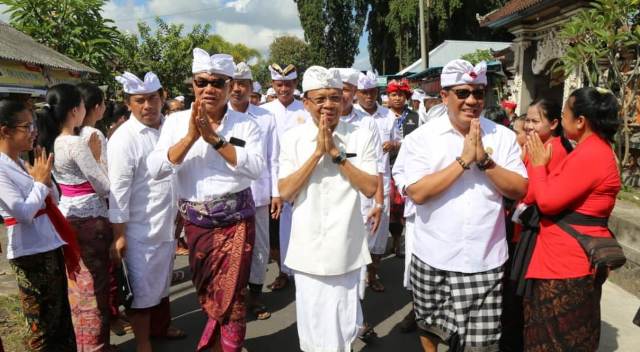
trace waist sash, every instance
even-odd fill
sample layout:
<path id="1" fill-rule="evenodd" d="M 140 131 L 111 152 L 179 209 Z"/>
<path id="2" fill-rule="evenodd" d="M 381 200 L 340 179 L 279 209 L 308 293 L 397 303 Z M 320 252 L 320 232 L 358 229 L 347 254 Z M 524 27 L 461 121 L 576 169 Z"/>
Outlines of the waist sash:
<path id="1" fill-rule="evenodd" d="M 90 182 L 87 181 L 83 183 L 74 185 L 59 184 L 60 189 L 63 196 L 68 197 L 74 197 L 92 194 L 96 193 Z"/>
<path id="2" fill-rule="evenodd" d="M 184 200 L 180 200 L 178 203 L 179 210 L 184 219 L 197 226 L 204 228 L 212 228 L 228 226 L 255 215 L 255 206 L 250 187 L 244 190 L 236 193 L 224 195 L 209 201 L 201 202 L 196 202 Z"/>

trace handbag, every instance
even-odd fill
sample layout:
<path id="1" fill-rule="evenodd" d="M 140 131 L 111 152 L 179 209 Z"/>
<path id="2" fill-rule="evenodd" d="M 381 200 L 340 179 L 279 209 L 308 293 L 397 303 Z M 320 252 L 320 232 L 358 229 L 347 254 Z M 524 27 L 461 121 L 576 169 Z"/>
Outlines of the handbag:
<path id="1" fill-rule="evenodd" d="M 616 239 L 614 234 L 609 230 L 612 236 L 611 238 L 595 237 L 581 234 L 570 225 L 595 226 L 600 226 L 607 227 L 608 218 L 600 218 L 586 215 L 574 212 L 570 212 L 554 219 L 557 226 L 576 239 L 586 253 L 592 267 L 598 271 L 605 269 L 614 270 L 622 266 L 627 262 L 622 248 Z"/>
<path id="2" fill-rule="evenodd" d="M 114 269 L 116 272 L 117 288 L 118 298 L 121 305 L 130 310 L 134 298 L 129 279 L 126 264 L 123 259 L 120 267 L 115 267 Z"/>

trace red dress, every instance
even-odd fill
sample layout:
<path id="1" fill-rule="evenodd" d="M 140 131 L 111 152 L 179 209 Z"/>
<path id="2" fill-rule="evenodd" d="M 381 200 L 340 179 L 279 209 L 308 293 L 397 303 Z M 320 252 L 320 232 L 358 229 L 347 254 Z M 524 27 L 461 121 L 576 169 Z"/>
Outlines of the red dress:
<path id="1" fill-rule="evenodd" d="M 609 143 L 594 134 L 588 137 L 581 143 L 556 167 L 549 172 L 545 166 L 531 167 L 529 171 L 529 192 L 543 215 L 554 215 L 569 209 L 584 214 L 599 217 L 609 217 L 614 207 L 617 194 L 622 186 L 614 153 Z M 563 231 L 549 220 L 542 218 L 540 225 L 540 231 L 526 277 L 534 279 L 563 279 L 583 277 L 593 272 L 584 251 L 575 239 Z M 581 233 L 597 237 L 609 237 L 610 233 L 603 227 L 573 226 Z"/>

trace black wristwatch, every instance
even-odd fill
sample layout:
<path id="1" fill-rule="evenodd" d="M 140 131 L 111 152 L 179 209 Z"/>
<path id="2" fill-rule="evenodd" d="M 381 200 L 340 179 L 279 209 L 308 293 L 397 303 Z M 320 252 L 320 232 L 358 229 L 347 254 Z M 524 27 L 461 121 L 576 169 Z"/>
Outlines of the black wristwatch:
<path id="1" fill-rule="evenodd" d="M 481 161 L 476 162 L 476 164 L 479 170 L 484 171 L 494 166 L 494 162 L 488 153 L 485 153 L 485 155 Z"/>
<path id="2" fill-rule="evenodd" d="M 347 160 L 347 156 L 345 151 L 342 149 L 340 149 L 340 153 L 335 157 L 332 159 L 333 163 L 337 164 L 341 164 Z"/>
<path id="3" fill-rule="evenodd" d="M 222 136 L 219 136 L 219 140 L 216 144 L 212 144 L 212 147 L 216 150 L 218 150 L 223 147 L 227 143 L 226 139 Z"/>

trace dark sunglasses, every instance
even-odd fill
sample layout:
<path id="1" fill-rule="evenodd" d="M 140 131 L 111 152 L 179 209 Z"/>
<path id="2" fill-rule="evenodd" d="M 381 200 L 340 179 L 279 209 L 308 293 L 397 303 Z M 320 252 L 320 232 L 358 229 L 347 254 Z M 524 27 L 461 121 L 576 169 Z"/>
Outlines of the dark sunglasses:
<path id="1" fill-rule="evenodd" d="M 459 99 L 463 100 L 467 99 L 472 94 L 474 98 L 478 100 L 483 100 L 485 96 L 485 90 L 483 89 L 477 89 L 473 90 L 465 89 L 450 89 L 456 96 Z"/>
<path id="2" fill-rule="evenodd" d="M 209 85 L 210 85 L 215 88 L 219 89 L 224 87 L 230 80 L 231 79 L 219 79 L 207 80 L 199 78 L 194 80 L 194 85 L 199 88 L 205 88 Z"/>

